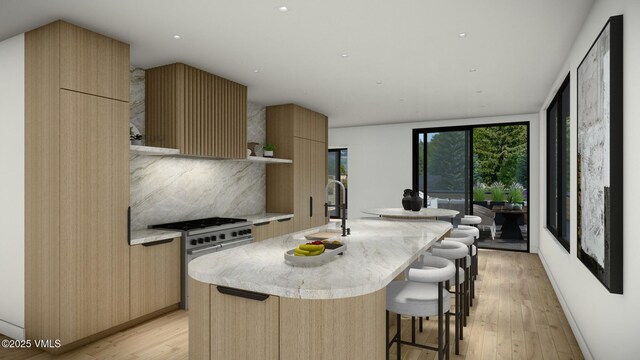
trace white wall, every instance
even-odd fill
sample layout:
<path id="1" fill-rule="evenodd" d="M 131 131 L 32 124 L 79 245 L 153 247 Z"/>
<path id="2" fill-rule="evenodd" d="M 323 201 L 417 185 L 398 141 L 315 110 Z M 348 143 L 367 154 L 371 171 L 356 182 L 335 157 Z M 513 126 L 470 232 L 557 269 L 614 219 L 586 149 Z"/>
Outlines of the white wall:
<path id="1" fill-rule="evenodd" d="M 0 239 L 0 333 L 15 338 L 24 339 L 24 33 L 0 43 L 0 103 L 0 169 L 2 169 L 2 177 L 0 189 L 0 228 L 2 232 Z"/>
<path id="2" fill-rule="evenodd" d="M 576 69 L 610 16 L 624 14 L 624 107 L 623 111 L 624 143 L 624 215 L 624 272 L 623 295 L 611 295 L 579 260 L 576 255 L 577 243 L 576 233 L 577 203 L 576 195 L 571 197 L 571 254 L 567 252 L 546 229 L 543 222 L 540 228 L 540 246 L 539 253 L 586 359 L 638 359 L 637 343 L 640 318 L 640 263 L 637 258 L 640 254 L 640 243 L 635 227 L 638 201 L 640 197 L 640 170 L 637 157 L 640 147 L 636 138 L 640 131 L 640 6 L 639 0 L 598 0 L 594 4 L 549 95 L 540 113 L 541 123 L 540 134 L 546 134 L 545 110 L 567 74 L 571 72 L 571 194 L 577 194 L 576 149 L 576 132 L 577 97 Z M 540 194 L 540 218 L 544 219 L 546 204 L 546 169 L 544 161 L 546 157 L 546 140 L 543 135 L 540 139 L 540 182 L 543 188 Z"/>
<path id="3" fill-rule="evenodd" d="M 532 252 L 538 252 L 538 237 L 536 231 L 539 227 L 538 204 L 533 196 L 539 192 L 538 170 L 539 162 L 539 145 L 538 114 L 533 114 L 436 121 L 329 129 L 329 147 L 348 147 L 349 187 L 349 218 L 368 216 L 359 210 L 370 208 L 401 206 L 402 192 L 405 188 L 412 188 L 412 129 L 419 128 L 514 122 L 530 122 L 530 193 L 532 197 L 530 204 L 531 213 L 530 224 L 530 247 Z"/>

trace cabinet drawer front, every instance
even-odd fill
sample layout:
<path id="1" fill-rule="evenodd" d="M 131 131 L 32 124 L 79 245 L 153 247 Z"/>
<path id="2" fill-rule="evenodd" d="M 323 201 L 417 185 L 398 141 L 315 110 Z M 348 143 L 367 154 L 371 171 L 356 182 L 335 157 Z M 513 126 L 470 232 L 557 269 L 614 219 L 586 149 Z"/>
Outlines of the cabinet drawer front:
<path id="1" fill-rule="evenodd" d="M 85 29 L 60 21 L 60 84 L 61 88 L 124 101 L 129 101 L 129 68 L 130 64 L 129 57 L 129 45 Z"/>
<path id="2" fill-rule="evenodd" d="M 288 234 L 293 232 L 294 222 L 292 218 L 288 219 L 275 221 L 273 223 L 274 230 L 273 228 L 273 235 L 274 237 Z"/>
<path id="3" fill-rule="evenodd" d="M 272 222 L 268 222 L 266 223 L 262 223 L 254 224 L 252 227 L 252 234 L 254 238 L 254 241 L 259 241 L 267 239 L 273 237 L 273 224 Z"/>
<path id="4" fill-rule="evenodd" d="M 215 285 L 210 285 L 211 313 L 216 319 L 210 322 L 211 359 L 257 359 L 274 360 L 279 359 L 279 331 L 280 298 L 276 296 L 270 296 L 262 301 L 220 293 Z M 234 341 L 226 341 L 231 338 Z"/>
<path id="5" fill-rule="evenodd" d="M 151 246 L 136 245 L 131 247 L 131 259 L 130 263 L 131 273 L 131 283 L 130 287 L 131 301 L 131 318 L 134 319 L 180 302 L 181 269 L 180 264 L 180 238 L 175 238 L 172 242 Z"/>

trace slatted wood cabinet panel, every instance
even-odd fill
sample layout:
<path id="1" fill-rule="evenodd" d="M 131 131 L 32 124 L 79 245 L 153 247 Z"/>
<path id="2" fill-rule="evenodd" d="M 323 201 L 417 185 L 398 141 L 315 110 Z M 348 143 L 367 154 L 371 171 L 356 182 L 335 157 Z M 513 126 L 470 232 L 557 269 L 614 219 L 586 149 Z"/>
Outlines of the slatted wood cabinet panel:
<path id="1" fill-rule="evenodd" d="M 255 242 L 260 241 L 273 237 L 273 227 L 271 222 L 265 222 L 261 223 L 257 223 L 253 224 L 252 229 L 252 234 Z"/>
<path id="2" fill-rule="evenodd" d="M 230 158 L 246 158 L 246 138 L 247 90 L 245 86 L 187 65 L 178 63 L 154 68 L 147 70 L 145 76 L 146 110 L 146 144 L 152 146 L 179 148 L 184 155 Z"/>
<path id="3" fill-rule="evenodd" d="M 60 84 L 61 88 L 129 102 L 130 85 L 129 76 L 129 45 L 96 33 L 59 20 L 60 38 Z"/>
<path id="4" fill-rule="evenodd" d="M 59 276 L 59 244 L 60 228 L 59 217 L 60 185 L 59 92 L 59 24 L 55 23 L 25 33 L 25 330 L 27 339 L 56 339 L 59 333 L 59 293 L 60 289 Z"/>
<path id="5" fill-rule="evenodd" d="M 136 318 L 170 306 L 180 302 L 181 293 L 180 238 L 176 238 L 167 243 L 161 243 L 149 245 L 137 245 L 131 247 L 130 258 L 130 306 L 131 318 Z"/>
<path id="6" fill-rule="evenodd" d="M 129 321 L 129 250 L 127 228 L 127 209 L 129 205 L 129 151 L 128 130 L 129 46 L 60 20 L 25 33 L 25 216 L 27 220 L 25 238 L 25 331 L 28 339 L 60 339 L 63 346 Z"/>
<path id="7" fill-rule="evenodd" d="M 326 116 L 293 104 L 268 106 L 266 110 L 267 124 L 267 142 L 277 145 L 276 157 L 288 158 L 293 160 L 293 166 L 268 165 L 266 174 L 267 192 L 266 208 L 268 212 L 293 213 L 293 232 L 324 224 L 328 220 L 324 217 L 325 189 L 327 178 L 327 146 L 326 142 L 327 130 L 327 120 Z"/>
<path id="8" fill-rule="evenodd" d="M 64 90 L 60 90 L 60 175 L 62 179 L 60 191 L 60 339 L 66 344 L 125 322 L 129 320 L 129 247 L 127 239 L 127 209 L 129 205 L 129 153 L 127 146 L 129 103 Z"/>
<path id="9" fill-rule="evenodd" d="M 212 318 L 210 332 L 211 345 L 210 350 L 210 359 L 254 359 L 275 360 L 279 359 L 279 338 L 280 298 L 276 296 L 270 296 L 265 300 L 261 301 L 220 293 L 216 285 L 210 285 L 210 302 Z"/>

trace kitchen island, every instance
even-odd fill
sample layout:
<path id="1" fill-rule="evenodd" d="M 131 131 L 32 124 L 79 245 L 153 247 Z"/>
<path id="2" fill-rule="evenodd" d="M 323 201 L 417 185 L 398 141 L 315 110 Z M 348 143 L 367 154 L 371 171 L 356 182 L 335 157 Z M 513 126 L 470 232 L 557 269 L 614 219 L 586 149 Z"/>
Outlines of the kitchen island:
<path id="1" fill-rule="evenodd" d="M 435 221 L 421 221 L 368 218 L 349 221 L 352 235 L 339 239 L 348 245 L 347 252 L 332 261 L 317 267 L 294 267 L 284 262 L 284 252 L 306 241 L 303 235 L 326 229 L 321 228 L 274 238 L 198 258 L 189 263 L 190 331 L 190 359 L 235 359 L 254 358 L 277 359 L 383 359 L 385 355 L 385 287 L 435 241 L 443 237 L 451 228 L 451 223 Z"/>

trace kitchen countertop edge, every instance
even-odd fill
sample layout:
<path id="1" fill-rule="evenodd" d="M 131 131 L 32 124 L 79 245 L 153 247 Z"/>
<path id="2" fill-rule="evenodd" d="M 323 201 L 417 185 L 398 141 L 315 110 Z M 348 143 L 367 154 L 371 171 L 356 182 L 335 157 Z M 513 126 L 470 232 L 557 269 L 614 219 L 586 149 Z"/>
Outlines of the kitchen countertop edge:
<path id="1" fill-rule="evenodd" d="M 182 233 L 178 231 L 165 230 L 151 229 L 142 229 L 138 230 L 133 230 L 131 233 L 131 238 L 130 245 L 139 245 L 147 243 L 176 238 L 180 238 L 182 235 Z"/>
<path id="2" fill-rule="evenodd" d="M 237 216 L 239 218 L 248 219 L 246 220 L 255 224 L 258 223 L 263 223 L 280 220 L 289 219 L 293 218 L 294 216 L 293 214 L 277 213 L 263 213 L 261 214 L 251 215 L 247 215 Z"/>

